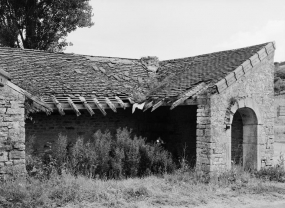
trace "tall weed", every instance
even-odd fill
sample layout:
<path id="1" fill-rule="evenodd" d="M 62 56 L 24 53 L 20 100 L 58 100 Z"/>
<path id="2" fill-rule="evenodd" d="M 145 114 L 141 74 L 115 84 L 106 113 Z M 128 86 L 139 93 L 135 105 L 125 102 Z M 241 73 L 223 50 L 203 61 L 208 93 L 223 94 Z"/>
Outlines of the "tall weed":
<path id="1" fill-rule="evenodd" d="M 118 128 L 114 138 L 108 130 L 104 132 L 98 131 L 85 143 L 83 138 L 78 138 L 74 144 L 70 146 L 67 141 L 67 137 L 60 134 L 53 146 L 43 154 L 37 156 L 33 155 L 31 158 L 27 168 L 30 175 L 34 175 L 41 176 L 41 178 L 48 178 L 55 171 L 60 175 L 63 171 L 68 172 L 76 176 L 81 175 L 87 176 L 91 178 L 114 178 L 116 179 L 157 174 L 169 173 L 175 171 L 175 165 L 172 159 L 172 155 L 161 147 L 159 144 L 151 143 L 146 143 L 146 139 L 141 137 L 132 136 L 132 131 L 125 128 L 121 129 Z"/>

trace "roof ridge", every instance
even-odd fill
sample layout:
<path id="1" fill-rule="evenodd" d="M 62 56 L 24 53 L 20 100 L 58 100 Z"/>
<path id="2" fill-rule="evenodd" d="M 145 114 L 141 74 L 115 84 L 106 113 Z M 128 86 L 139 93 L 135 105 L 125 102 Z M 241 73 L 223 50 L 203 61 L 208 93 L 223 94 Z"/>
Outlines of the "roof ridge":
<path id="1" fill-rule="evenodd" d="M 1 50 L 1 49 L 5 49 L 13 51 L 25 51 L 29 52 L 44 53 L 56 55 L 60 55 L 75 56 L 92 57 L 97 58 L 102 58 L 113 59 L 111 58 L 119 59 L 136 60 L 141 60 L 139 59 L 132 58 L 120 57 L 103 56 L 98 56 L 83 54 L 63 52 L 54 52 L 42 50 L 35 49 L 17 48 L 6 47 L 0 46 L 0 52 Z"/>
<path id="2" fill-rule="evenodd" d="M 238 50 L 252 48 L 250 47 L 264 46 L 270 43 L 272 43 L 275 41 L 270 41 L 272 42 L 268 42 L 260 44 L 244 47 L 238 48 L 227 50 L 218 51 L 209 53 L 201 54 L 193 56 L 186 57 L 182 58 L 178 58 L 172 59 L 161 60 L 160 63 L 163 62 L 169 61 L 173 61 L 185 59 L 190 58 L 196 58 L 208 55 L 213 54 L 221 53 L 229 51 L 234 51 Z"/>
<path id="3" fill-rule="evenodd" d="M 101 56 L 87 55 L 81 54 L 77 54 L 75 55 L 80 55 L 86 57 L 90 57 L 94 58 L 92 57 L 97 58 L 104 58 L 113 59 L 111 58 L 118 59 L 123 59 L 132 60 L 136 60 L 137 61 L 141 59 L 130 58 L 122 57 L 117 57 L 105 56 Z"/>

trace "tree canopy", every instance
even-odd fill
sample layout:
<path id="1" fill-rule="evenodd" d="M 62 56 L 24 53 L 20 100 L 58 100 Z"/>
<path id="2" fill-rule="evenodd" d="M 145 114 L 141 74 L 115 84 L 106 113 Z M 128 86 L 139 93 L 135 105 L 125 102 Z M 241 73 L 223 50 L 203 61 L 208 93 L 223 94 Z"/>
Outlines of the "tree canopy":
<path id="1" fill-rule="evenodd" d="M 92 8 L 89 4 L 89 0 L 0 0 L 0 46 L 16 47 L 53 51 L 62 51 L 68 44 L 65 37 L 71 32 L 75 30 L 79 27 L 90 27 L 94 24 L 91 20 L 92 14 Z"/>

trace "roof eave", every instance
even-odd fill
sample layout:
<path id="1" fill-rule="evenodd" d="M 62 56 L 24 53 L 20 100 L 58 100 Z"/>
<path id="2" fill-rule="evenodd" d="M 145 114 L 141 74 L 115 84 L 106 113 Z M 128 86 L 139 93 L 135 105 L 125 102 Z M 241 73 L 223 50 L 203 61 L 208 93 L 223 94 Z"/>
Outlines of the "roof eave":
<path id="1" fill-rule="evenodd" d="M 1 76 L 8 80 L 11 80 L 11 75 L 7 72 L 2 69 L 0 69 L 0 76 Z"/>

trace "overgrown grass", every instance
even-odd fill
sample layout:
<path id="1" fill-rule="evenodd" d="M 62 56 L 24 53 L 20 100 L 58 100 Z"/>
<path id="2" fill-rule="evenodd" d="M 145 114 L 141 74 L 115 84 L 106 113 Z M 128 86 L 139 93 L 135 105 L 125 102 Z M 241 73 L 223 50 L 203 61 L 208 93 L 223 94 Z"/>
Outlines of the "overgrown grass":
<path id="1" fill-rule="evenodd" d="M 62 207 L 64 206 L 73 207 L 147 207 L 180 206 L 185 207 L 206 204 L 219 199 L 225 200 L 233 197 L 257 195 L 263 198 L 267 196 L 276 199 L 284 199 L 285 193 L 284 183 L 273 182 L 269 177 L 256 177 L 256 173 L 264 175 L 268 174 L 272 174 L 273 169 L 269 172 L 260 171 L 255 173 L 243 171 L 241 167 L 235 167 L 231 170 L 222 172 L 214 172 L 210 178 L 208 174 L 192 169 L 187 170 L 180 169 L 171 174 L 165 174 L 158 176 L 150 176 L 139 178 L 131 178 L 119 180 L 112 179 L 108 180 L 94 179 L 79 175 L 76 177 L 68 173 L 62 172 L 60 176 L 56 171 L 51 173 L 49 179 L 40 179 L 29 177 L 22 181 L 20 177 L 14 177 L 0 184 L 0 207 Z"/>
<path id="2" fill-rule="evenodd" d="M 208 174 L 190 167 L 184 157 L 180 159 L 180 168 L 176 169 L 169 153 L 156 144 L 147 144 L 144 139 L 131 136 L 131 132 L 126 129 L 119 129 L 114 139 L 108 131 L 104 133 L 98 131 L 87 143 L 80 139 L 72 146 L 68 145 L 67 138 L 61 135 L 53 146 L 51 146 L 45 154 L 39 155 L 33 148 L 33 141 L 27 145 L 27 175 L 21 175 L 16 170 L 10 169 L 11 175 L 4 181 L 0 182 L 0 207 L 6 208 L 15 207 L 108 207 L 120 208 L 131 207 L 191 207 L 221 200 L 230 204 L 233 197 L 244 197 L 257 196 L 261 199 L 268 196 L 272 199 L 285 199 L 285 180 L 284 157 L 280 157 L 279 165 L 258 171 L 245 171 L 242 167 L 234 165 L 231 170 L 222 170 Z"/>

